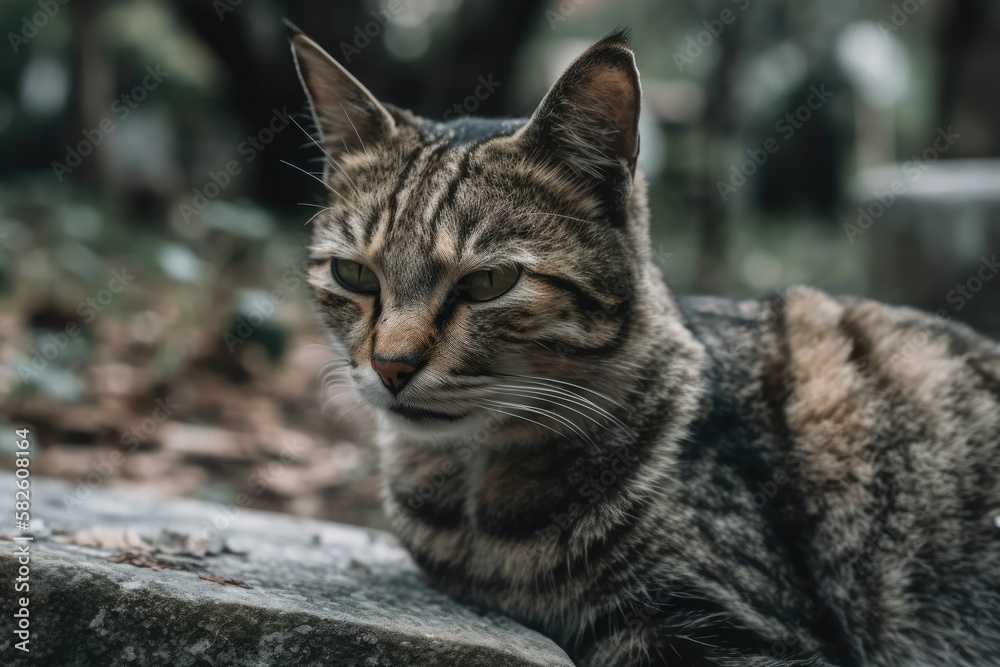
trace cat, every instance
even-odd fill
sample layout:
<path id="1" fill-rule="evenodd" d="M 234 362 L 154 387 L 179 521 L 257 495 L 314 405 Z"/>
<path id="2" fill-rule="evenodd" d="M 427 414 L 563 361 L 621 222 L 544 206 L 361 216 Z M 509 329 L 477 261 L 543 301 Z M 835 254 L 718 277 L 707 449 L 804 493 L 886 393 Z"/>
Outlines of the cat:
<path id="1" fill-rule="evenodd" d="M 386 510 L 395 530 L 431 582 L 456 598 L 501 610 L 558 641 L 577 665 L 600 667 L 643 665 L 906 667 L 1000 665 L 1000 345 L 944 317 L 798 287 L 761 299 L 675 298 L 651 260 L 645 180 L 638 168 L 640 81 L 626 32 L 615 32 L 586 50 L 560 76 L 529 119 L 428 121 L 377 99 L 307 35 L 294 31 L 291 48 L 323 149 L 329 206 L 314 218 L 308 274 L 320 318 L 345 361 L 337 377 L 377 412 Z"/>

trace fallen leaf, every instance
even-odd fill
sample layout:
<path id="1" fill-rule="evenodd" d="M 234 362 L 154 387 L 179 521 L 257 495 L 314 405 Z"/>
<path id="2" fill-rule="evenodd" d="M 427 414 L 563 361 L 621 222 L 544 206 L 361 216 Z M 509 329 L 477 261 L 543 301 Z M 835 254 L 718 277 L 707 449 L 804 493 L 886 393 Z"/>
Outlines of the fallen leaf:
<path id="1" fill-rule="evenodd" d="M 246 552 L 238 552 L 230 548 L 223 537 L 215 533 L 209 538 L 199 537 L 164 529 L 158 537 L 152 541 L 152 546 L 157 552 L 169 555 L 186 556 L 197 558 L 203 558 L 207 556 L 217 556 L 221 554 L 244 556 Z"/>
<path id="2" fill-rule="evenodd" d="M 214 582 L 223 585 L 233 585 L 248 589 L 252 589 L 252 586 L 239 579 L 223 576 L 208 572 L 203 572 L 198 575 L 201 579 Z"/>
<path id="3" fill-rule="evenodd" d="M 134 530 L 104 526 L 95 526 L 57 539 L 65 543 L 111 550 L 148 550 L 151 546 L 140 537 Z"/>
<path id="4" fill-rule="evenodd" d="M 112 555 L 108 557 L 109 561 L 117 563 L 127 563 L 139 567 L 149 568 L 158 571 L 166 570 L 181 569 L 178 564 L 173 563 L 156 558 L 152 551 L 124 551 Z"/>
<path id="5" fill-rule="evenodd" d="M 173 555 L 186 555 L 202 559 L 208 553 L 209 543 L 207 539 L 164 529 L 159 536 L 154 540 L 152 545 L 158 552 Z"/>

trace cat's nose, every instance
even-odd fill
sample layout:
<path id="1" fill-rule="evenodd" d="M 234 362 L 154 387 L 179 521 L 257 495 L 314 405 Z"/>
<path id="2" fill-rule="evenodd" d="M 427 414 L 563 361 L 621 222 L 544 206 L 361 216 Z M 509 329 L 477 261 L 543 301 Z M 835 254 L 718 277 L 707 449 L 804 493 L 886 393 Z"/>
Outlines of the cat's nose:
<path id="1" fill-rule="evenodd" d="M 371 366 L 379 375 L 383 383 L 389 391 L 396 395 L 400 392 L 417 369 L 419 361 L 408 357 L 385 357 L 378 355 L 372 355 Z"/>

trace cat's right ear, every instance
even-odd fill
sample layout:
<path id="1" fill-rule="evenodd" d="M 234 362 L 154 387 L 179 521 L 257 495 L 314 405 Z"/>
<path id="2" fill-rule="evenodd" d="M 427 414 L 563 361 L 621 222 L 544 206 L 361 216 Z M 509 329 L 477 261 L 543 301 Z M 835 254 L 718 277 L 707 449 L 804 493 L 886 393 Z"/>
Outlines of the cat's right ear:
<path id="1" fill-rule="evenodd" d="M 390 136 L 395 128 L 395 121 L 385 107 L 353 76 L 314 41 L 292 25 L 291 49 L 299 77 L 307 96 L 314 119 L 324 149 L 331 157 L 366 149 L 366 144 L 373 144 Z"/>
<path id="2" fill-rule="evenodd" d="M 623 204 L 635 173 L 639 149 L 638 127 L 641 95 L 639 76 L 626 31 L 616 31 L 589 48 L 570 65 L 553 85 L 521 133 L 522 139 L 528 146 L 543 149 L 545 153 L 559 159 L 570 171 L 586 181 L 612 189 L 617 204 Z"/>

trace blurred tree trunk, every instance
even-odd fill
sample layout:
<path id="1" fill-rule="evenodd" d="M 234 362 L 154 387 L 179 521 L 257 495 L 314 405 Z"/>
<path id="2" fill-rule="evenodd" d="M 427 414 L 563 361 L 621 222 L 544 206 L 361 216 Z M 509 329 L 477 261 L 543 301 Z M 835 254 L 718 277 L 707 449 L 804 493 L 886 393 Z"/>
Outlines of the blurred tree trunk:
<path id="1" fill-rule="evenodd" d="M 72 96 L 77 102 L 71 116 L 75 122 L 70 122 L 68 126 L 77 130 L 68 140 L 68 144 L 75 149 L 84 138 L 82 132 L 98 129 L 102 119 L 107 118 L 115 93 L 115 65 L 107 52 L 101 28 L 101 12 L 103 8 L 101 0 L 75 0 L 71 5 L 78 38 L 76 46 L 77 56 L 74 60 L 76 68 L 73 78 L 77 86 Z M 101 141 L 89 156 L 83 156 L 83 167 L 78 171 L 74 170 L 74 175 L 79 182 L 102 188 L 102 196 L 108 196 L 107 179 L 103 178 L 105 142 Z"/>
<path id="2" fill-rule="evenodd" d="M 1000 76 L 1000 14 L 994 0 L 955 0 L 945 6 L 936 41 L 938 54 L 940 91 L 936 116 L 936 124 L 929 132 L 928 140 L 932 141 L 938 128 L 947 128 L 950 124 L 964 137 L 944 156 L 948 158 L 1000 156 L 1000 132 L 995 121 L 1000 114 L 1000 89 L 984 83 L 997 81 Z"/>
<path id="3" fill-rule="evenodd" d="M 720 33 L 717 43 L 720 56 L 706 84 L 704 131 L 704 168 L 699 189 L 701 204 L 698 229 L 699 239 L 699 255 L 694 286 L 697 291 L 717 294 L 726 293 L 730 282 L 728 263 L 728 208 L 716 186 L 716 182 L 728 178 L 725 161 L 727 157 L 726 144 L 735 127 L 733 113 L 734 101 L 732 95 L 735 86 L 733 81 L 739 59 L 741 21 L 736 21 Z M 717 16 L 729 3 L 717 3 L 713 15 Z"/>

